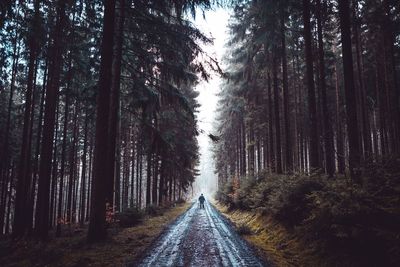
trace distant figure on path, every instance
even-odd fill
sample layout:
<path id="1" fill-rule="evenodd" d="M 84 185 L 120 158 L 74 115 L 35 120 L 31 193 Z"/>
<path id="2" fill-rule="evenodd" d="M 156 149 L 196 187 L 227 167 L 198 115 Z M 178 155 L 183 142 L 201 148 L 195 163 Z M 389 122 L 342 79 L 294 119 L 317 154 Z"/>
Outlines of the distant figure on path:
<path id="1" fill-rule="evenodd" d="M 205 196 L 204 198 L 203 194 L 201 194 L 201 195 L 198 200 L 199 200 L 200 204 L 200 208 L 203 208 L 204 209 Z"/>

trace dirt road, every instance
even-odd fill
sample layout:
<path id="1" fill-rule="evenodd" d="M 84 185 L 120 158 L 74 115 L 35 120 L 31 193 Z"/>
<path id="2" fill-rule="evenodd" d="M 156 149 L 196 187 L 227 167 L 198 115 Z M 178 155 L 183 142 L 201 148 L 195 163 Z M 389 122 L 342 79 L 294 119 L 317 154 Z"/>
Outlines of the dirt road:
<path id="1" fill-rule="evenodd" d="M 133 264 L 128 264 L 128 266 L 197 266 L 249 266 L 253 267 L 260 266 L 265 266 L 260 259 L 257 258 L 252 250 L 243 239 L 242 240 L 232 227 L 212 205 L 206 202 L 205 209 L 199 209 L 197 203 L 192 205 L 190 209 L 173 223 L 155 243 L 151 249 L 147 252 L 139 263 Z"/>

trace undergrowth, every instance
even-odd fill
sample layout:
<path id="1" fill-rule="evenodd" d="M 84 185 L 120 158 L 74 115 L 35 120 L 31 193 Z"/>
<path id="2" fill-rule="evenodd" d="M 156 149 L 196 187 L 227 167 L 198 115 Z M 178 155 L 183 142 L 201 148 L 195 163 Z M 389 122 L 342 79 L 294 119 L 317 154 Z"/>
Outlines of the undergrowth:
<path id="1" fill-rule="evenodd" d="M 346 258 L 351 262 L 366 266 L 376 265 L 383 266 L 400 266 L 400 159 L 391 158 L 379 163 L 368 163 L 362 169 L 361 184 L 352 183 L 350 179 L 343 176 L 332 178 L 316 173 L 308 176 L 304 174 L 280 175 L 265 173 L 260 173 L 257 180 L 254 176 L 241 179 L 240 184 L 236 181 L 229 183 L 217 193 L 217 199 L 232 209 L 255 210 L 273 218 L 308 242 L 318 243 L 319 252 L 323 254 L 330 254 L 334 252 Z"/>
<path id="2" fill-rule="evenodd" d="M 116 217 L 120 227 L 131 227 L 137 225 L 137 224 L 142 222 L 144 218 L 144 212 L 140 209 L 136 207 L 131 207 L 122 212 L 117 214 Z"/>
<path id="3" fill-rule="evenodd" d="M 108 237 L 106 242 L 91 244 L 86 243 L 87 225 L 84 225 L 81 231 L 73 231 L 68 234 L 65 228 L 62 236 L 56 238 L 54 231 L 50 232 L 49 240 L 45 242 L 40 242 L 36 240 L 24 239 L 13 239 L 7 236 L 0 240 L 0 267 L 16 267 L 25 266 L 40 267 L 44 266 L 59 267 L 83 267 L 87 266 L 98 267 L 125 266 L 129 263 L 135 262 L 163 231 L 166 225 L 170 223 L 183 213 L 190 207 L 189 203 L 168 207 L 164 207 L 162 210 L 154 207 L 145 212 L 136 208 L 130 208 L 116 214 L 115 223 L 110 224 L 108 231 Z"/>

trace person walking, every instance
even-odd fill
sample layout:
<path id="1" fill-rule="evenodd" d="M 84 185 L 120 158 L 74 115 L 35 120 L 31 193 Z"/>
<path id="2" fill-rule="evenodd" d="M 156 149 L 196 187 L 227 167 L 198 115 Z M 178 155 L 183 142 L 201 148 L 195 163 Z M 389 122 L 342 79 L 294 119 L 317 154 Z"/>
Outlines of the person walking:
<path id="1" fill-rule="evenodd" d="M 203 194 L 201 194 L 201 195 L 198 200 L 199 200 L 200 204 L 200 208 L 204 209 L 205 196 L 204 198 Z"/>

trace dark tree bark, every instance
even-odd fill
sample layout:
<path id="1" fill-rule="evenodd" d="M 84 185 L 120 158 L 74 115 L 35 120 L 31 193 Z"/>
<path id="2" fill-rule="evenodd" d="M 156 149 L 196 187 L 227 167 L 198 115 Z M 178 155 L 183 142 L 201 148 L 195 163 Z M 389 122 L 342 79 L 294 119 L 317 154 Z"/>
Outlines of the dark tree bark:
<path id="1" fill-rule="evenodd" d="M 357 169 L 360 164 L 360 156 L 359 139 L 357 125 L 357 106 L 355 88 L 354 83 L 353 64 L 351 40 L 350 23 L 350 9 L 349 0 L 339 0 L 339 8 L 340 24 L 342 44 L 343 64 L 345 93 L 347 126 L 349 146 L 349 168 L 352 179 L 357 182 L 359 181 L 359 172 Z"/>
<path id="2" fill-rule="evenodd" d="M 161 147 L 160 156 L 161 160 L 160 171 L 159 190 L 158 193 L 158 197 L 160 205 L 161 205 L 164 203 L 164 199 L 165 193 L 164 194 L 165 186 L 165 157 L 163 149 Z"/>
<path id="3" fill-rule="evenodd" d="M 376 75 L 375 73 L 376 79 L 376 92 L 377 104 L 379 112 L 379 141 L 380 153 L 384 156 L 388 154 L 389 149 L 387 146 L 387 108 L 388 108 L 385 102 L 385 84 L 382 78 L 383 76 L 382 69 L 384 69 L 382 59 L 380 56 L 376 56 Z"/>
<path id="4" fill-rule="evenodd" d="M 138 137 L 136 144 L 136 207 L 140 208 L 140 200 L 141 196 L 139 192 L 140 191 L 139 178 L 140 174 L 139 176 L 140 153 L 140 143 L 139 134 Z"/>
<path id="5" fill-rule="evenodd" d="M 87 239 L 90 242 L 100 241 L 106 239 L 106 223 L 105 219 L 106 211 L 106 186 L 109 184 L 107 175 L 107 157 L 103 156 L 107 154 L 108 148 L 108 134 L 110 110 L 109 103 L 109 98 L 111 94 L 112 72 L 113 50 L 113 44 L 115 23 L 115 8 L 116 0 L 109 0 L 105 2 L 104 14 L 103 33 L 101 51 L 100 78 L 98 84 L 97 107 L 96 130 L 94 156 L 93 173 L 91 210 L 90 221 Z"/>
<path id="6" fill-rule="evenodd" d="M 115 164 L 116 142 L 116 137 L 118 125 L 119 116 L 118 112 L 119 108 L 119 97 L 120 87 L 121 71 L 122 53 L 124 25 L 125 15 L 125 0 L 119 0 L 119 4 L 117 22 L 117 26 L 115 42 L 115 59 L 113 63 L 113 69 L 112 86 L 110 102 L 109 133 L 109 140 L 107 158 L 107 176 L 114 178 L 108 180 L 106 201 L 112 206 L 114 206 L 113 196 L 114 190 L 114 182 L 117 177 L 115 177 Z"/>
<path id="7" fill-rule="evenodd" d="M 237 154 L 234 156 L 236 156 L 237 166 L 237 175 L 239 176 L 243 175 L 243 168 L 241 160 L 241 152 L 242 154 L 241 147 L 241 128 L 238 122 L 236 132 L 236 144 Z"/>
<path id="8" fill-rule="evenodd" d="M 66 150 L 67 142 L 68 117 L 69 117 L 69 105 L 70 94 L 68 88 L 68 84 L 65 93 L 65 102 L 64 113 L 63 134 L 63 138 L 61 152 L 61 158 L 60 177 L 59 194 L 58 199 L 57 218 L 57 222 L 56 235 L 58 238 L 61 234 L 61 229 L 63 218 L 63 209 L 62 209 L 64 185 L 65 165 Z"/>
<path id="9" fill-rule="evenodd" d="M 139 208 L 143 207 L 142 206 L 142 190 L 143 172 L 143 155 L 142 150 L 143 152 L 141 145 L 140 147 L 141 151 L 140 149 L 139 166 L 139 195 L 138 193 L 139 201 Z"/>
<path id="10" fill-rule="evenodd" d="M 72 145 L 70 150 L 69 159 L 69 174 L 67 202 L 67 223 L 68 221 L 70 227 L 74 220 L 74 210 L 73 206 L 74 200 L 73 202 L 74 196 L 74 188 L 76 179 L 76 175 L 75 171 L 76 167 L 76 154 L 78 138 L 78 122 L 78 110 L 79 108 L 75 102 L 73 122 L 74 120 L 72 135 L 73 133 Z"/>
<path id="11" fill-rule="evenodd" d="M 121 184 L 121 156 L 120 158 L 121 152 L 121 142 L 119 137 L 117 140 L 116 152 L 117 158 L 116 156 L 115 169 L 115 200 L 116 198 L 115 205 L 115 210 L 120 211 L 121 211 L 121 192 L 120 188 Z M 121 127 L 119 123 L 117 127 L 118 132 L 117 136 L 120 136 L 119 132 L 120 132 Z"/>
<path id="12" fill-rule="evenodd" d="M 11 79 L 10 86 L 10 90 L 8 102 L 7 113 L 7 118 L 6 122 L 5 131 L 4 143 L 2 143 L 2 150 L 0 160 L 0 178 L 2 182 L 1 192 L 0 207 L 0 236 L 3 232 L 3 229 L 5 221 L 6 211 L 7 189 L 9 175 L 7 175 L 8 171 L 5 170 L 9 168 L 10 163 L 9 152 L 9 141 L 11 125 L 11 115 L 13 107 L 13 100 L 15 87 L 15 83 L 17 72 L 17 68 L 19 60 L 20 52 L 20 47 L 17 40 L 18 38 L 17 32 L 14 39 L 13 48 L 13 58 Z M 6 227 L 7 232 L 8 227 Z"/>
<path id="13" fill-rule="evenodd" d="M 130 161 L 131 163 L 131 174 L 130 193 L 130 207 L 133 207 L 134 205 L 134 197 L 135 189 L 134 185 L 135 179 L 135 150 L 134 131 L 134 127 L 132 124 L 131 129 L 132 127 L 131 135 L 132 139 L 130 143 L 131 149 Z"/>
<path id="14" fill-rule="evenodd" d="M 7 234 L 9 233 L 11 216 L 11 204 L 13 195 L 12 193 L 14 188 L 13 183 L 14 185 L 15 173 L 15 168 L 14 163 L 11 163 L 10 170 L 11 168 L 11 173 L 9 176 L 9 185 L 8 198 L 7 209 L 6 218 L 5 233 Z"/>
<path id="15" fill-rule="evenodd" d="M 153 172 L 153 176 L 152 193 L 152 202 L 154 205 L 158 205 L 159 203 L 157 198 L 158 196 L 158 175 L 159 177 L 158 170 L 158 155 L 156 152 L 154 155 Z"/>
<path id="16" fill-rule="evenodd" d="M 293 127 L 294 147 L 295 152 L 294 153 L 294 171 L 298 172 L 302 168 L 299 168 L 301 165 L 300 147 L 299 142 L 300 131 L 301 125 L 299 125 L 299 100 L 298 102 L 300 88 L 297 68 L 295 55 L 293 55 L 292 66 L 294 74 L 294 78 L 292 80 L 293 84 L 292 87 L 294 90 L 294 120 Z"/>
<path id="17" fill-rule="evenodd" d="M 249 149 L 248 153 L 249 161 L 249 171 L 250 175 L 254 175 L 255 169 L 255 156 L 254 131 L 254 126 L 253 128 L 254 123 L 255 122 L 251 121 L 249 123 L 249 136 L 248 134 L 249 142 Z"/>
<path id="18" fill-rule="evenodd" d="M 260 138 L 258 134 L 257 135 L 256 147 L 257 157 L 257 165 L 256 172 L 262 171 L 261 170 L 261 149 Z"/>
<path id="19" fill-rule="evenodd" d="M 344 147 L 343 134 L 342 119 L 341 121 L 342 114 L 341 109 L 342 103 L 339 90 L 339 83 L 337 73 L 337 68 L 335 63 L 334 73 L 335 79 L 336 106 L 336 142 L 337 148 L 336 146 L 337 153 L 336 151 L 337 157 L 338 173 L 343 174 L 345 171 L 345 156 Z"/>
<path id="20" fill-rule="evenodd" d="M 147 156 L 147 165 L 146 186 L 146 207 L 150 206 L 151 202 L 151 186 L 152 180 L 151 182 L 152 172 L 151 170 L 152 168 L 153 144 L 153 138 L 151 133 L 150 135 L 149 146 L 149 150 Z"/>
<path id="21" fill-rule="evenodd" d="M 319 140 L 318 140 L 317 117 L 316 102 L 315 97 L 314 74 L 313 66 L 312 43 L 312 38 L 310 20 L 310 0 L 303 0 L 303 14 L 304 32 L 305 48 L 306 70 L 306 77 L 308 92 L 307 90 L 308 102 L 308 106 L 309 126 L 310 146 L 309 157 L 310 155 L 309 163 L 311 168 L 320 168 L 318 147 Z"/>
<path id="22" fill-rule="evenodd" d="M 246 133 L 246 129 L 243 117 L 240 118 L 240 123 L 239 128 L 240 134 L 239 139 L 240 137 L 239 143 L 240 141 L 239 147 L 240 145 L 241 156 L 240 160 L 242 167 L 242 171 L 241 175 L 244 176 L 247 174 L 247 165 L 246 158 L 247 152 Z"/>
<path id="23" fill-rule="evenodd" d="M 331 117 L 329 113 L 326 91 L 325 62 L 325 58 L 323 38 L 323 20 L 321 12 L 321 0 L 317 0 L 316 10 L 317 20 L 318 42 L 319 69 L 320 83 L 320 88 L 322 100 L 323 125 L 324 133 L 325 155 L 326 171 L 330 178 L 333 176 L 335 171 L 334 150 L 333 135 L 333 131 L 331 121 Z"/>
<path id="24" fill-rule="evenodd" d="M 399 84 L 397 79 L 396 58 L 395 46 L 396 42 L 395 27 L 392 17 L 392 7 L 389 0 L 383 0 L 384 12 L 384 36 L 387 49 L 388 58 L 387 59 L 389 78 L 391 82 L 391 87 L 389 92 L 390 96 L 389 101 L 391 117 L 390 124 L 391 129 L 392 133 L 392 143 L 390 144 L 395 154 L 400 154 L 400 91 Z"/>
<path id="25" fill-rule="evenodd" d="M 124 144 L 123 167 L 123 188 L 122 193 L 123 191 L 122 198 L 122 205 L 124 211 L 128 208 L 129 186 L 130 172 L 130 141 L 131 137 L 129 129 L 129 127 L 127 127 L 124 132 L 125 136 Z M 131 120 L 130 116 L 127 124 L 129 125 L 131 121 Z"/>
<path id="26" fill-rule="evenodd" d="M 89 163 L 88 167 L 89 171 L 88 180 L 87 186 L 88 185 L 87 195 L 86 206 L 86 210 L 85 221 L 89 221 L 90 211 L 90 207 L 92 195 L 91 192 L 91 188 L 93 177 L 91 170 L 93 169 L 93 160 L 94 144 L 93 135 L 91 135 L 90 140 L 89 159 Z"/>
<path id="27" fill-rule="evenodd" d="M 31 121 L 33 90 L 34 84 L 37 54 L 38 54 L 38 46 L 36 37 L 32 32 L 28 41 L 29 53 L 28 68 L 27 87 L 25 99 L 24 121 L 23 125 L 22 142 L 19 169 L 17 183 L 17 187 L 14 216 L 13 234 L 16 238 L 25 234 L 25 233 L 32 224 L 32 219 L 29 215 L 33 213 L 28 209 L 31 208 L 29 195 L 31 186 L 30 166 L 31 164 Z M 39 8 L 40 10 L 40 4 L 39 0 L 34 1 L 34 9 L 33 28 L 37 29 L 40 17 Z"/>
<path id="28" fill-rule="evenodd" d="M 59 130 L 58 132 L 58 127 L 56 127 L 55 134 L 55 143 L 53 151 L 53 161 L 52 172 L 51 181 L 50 206 L 49 225 L 50 229 L 52 228 L 54 224 L 53 225 L 54 220 L 56 203 L 56 193 L 58 173 L 58 157 L 57 159 L 58 153 L 57 144 L 58 136 Z M 56 124 L 58 124 L 59 118 L 59 106 L 57 102 L 56 115 Z"/>
<path id="29" fill-rule="evenodd" d="M 31 154 L 33 135 L 33 127 L 35 116 L 35 108 L 37 96 L 37 88 L 36 84 L 37 78 L 37 73 L 38 61 L 35 62 L 33 84 L 32 101 L 31 112 L 29 122 L 29 126 L 28 147 L 30 151 L 29 154 L 29 163 L 27 173 L 29 175 L 30 185 L 28 189 L 28 193 L 27 200 L 28 204 L 27 208 L 28 214 L 25 216 L 30 219 L 27 221 L 27 225 L 28 235 L 32 233 L 34 205 L 36 193 L 36 185 L 37 181 L 35 175 L 33 175 L 32 164 L 32 159 Z"/>
<path id="30" fill-rule="evenodd" d="M 269 131 L 269 166 L 270 172 L 274 172 L 275 170 L 275 151 L 274 147 L 273 128 L 273 109 L 272 90 L 270 72 L 268 72 L 268 76 L 267 80 L 268 86 L 268 117 L 269 123 L 268 121 Z"/>
<path id="31" fill-rule="evenodd" d="M 281 14 L 281 41 L 282 63 L 282 80 L 283 92 L 284 118 L 285 140 L 285 165 L 286 172 L 291 173 L 293 170 L 293 155 L 292 146 L 291 125 L 289 113 L 290 107 L 289 91 L 288 84 L 287 58 L 286 47 L 286 38 L 285 34 L 286 30 L 285 23 L 285 12 L 282 7 Z"/>
<path id="32" fill-rule="evenodd" d="M 359 90 L 358 88 L 360 101 L 359 102 L 361 118 L 362 135 L 364 158 L 369 158 L 372 154 L 372 143 L 371 136 L 370 117 L 366 101 L 366 91 L 363 74 L 362 51 L 361 39 L 359 31 L 360 27 L 360 19 L 358 16 L 357 11 L 358 1 L 356 0 L 353 7 L 354 19 L 355 20 L 353 30 L 354 28 L 354 36 L 356 52 L 356 57 L 357 71 Z"/>
<path id="33" fill-rule="evenodd" d="M 47 64 L 47 60 L 46 62 L 45 71 L 44 73 L 42 91 L 40 101 L 40 106 L 38 122 L 38 131 L 36 141 L 35 153 L 35 157 L 33 167 L 33 178 L 35 182 L 36 180 L 37 182 L 39 173 L 38 174 L 39 163 L 40 147 L 41 143 L 43 120 L 43 114 L 44 106 L 45 94 L 47 79 L 47 73 L 48 69 Z M 32 183 L 36 185 L 36 182 Z"/>
<path id="34" fill-rule="evenodd" d="M 88 123 L 89 119 L 88 110 L 86 110 L 85 115 L 84 137 L 83 144 L 82 164 L 81 183 L 81 188 L 80 213 L 80 217 L 79 222 L 80 220 L 80 224 L 82 227 L 85 221 L 86 204 L 85 206 L 86 194 L 86 185 L 87 165 L 87 160 L 88 140 Z"/>
<path id="35" fill-rule="evenodd" d="M 63 47 L 62 38 L 63 40 L 63 28 L 66 20 L 65 13 L 65 0 L 59 0 L 57 3 L 57 22 L 53 34 L 54 42 L 51 48 L 49 62 L 49 79 L 46 91 L 46 95 L 43 132 L 39 173 L 38 198 L 35 219 L 35 229 L 36 235 L 42 239 L 46 239 L 48 235 L 49 209 L 49 198 L 51 171 L 51 162 L 53 146 L 55 119 L 57 97 L 60 83 L 60 78 Z"/>
<path id="36" fill-rule="evenodd" d="M 281 144 L 281 139 L 280 118 L 280 112 L 279 101 L 280 103 L 279 94 L 278 81 L 277 64 L 275 56 L 273 56 L 272 68 L 273 78 L 274 103 L 275 126 L 275 134 L 276 156 L 276 173 L 280 174 L 282 173 Z"/>

